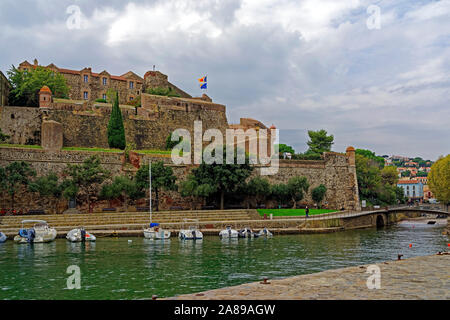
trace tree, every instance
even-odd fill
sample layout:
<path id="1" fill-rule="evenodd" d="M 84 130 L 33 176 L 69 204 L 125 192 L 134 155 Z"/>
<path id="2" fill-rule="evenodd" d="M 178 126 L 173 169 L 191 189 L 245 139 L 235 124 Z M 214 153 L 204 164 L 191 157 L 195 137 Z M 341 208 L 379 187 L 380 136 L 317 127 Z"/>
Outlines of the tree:
<path id="1" fill-rule="evenodd" d="M 224 208 L 225 195 L 228 193 L 233 193 L 240 189 L 241 189 L 247 178 L 251 175 L 253 168 L 249 163 L 248 154 L 245 158 L 245 163 L 241 164 L 237 164 L 237 153 L 235 149 L 233 164 L 221 163 L 206 164 L 204 161 L 196 168 L 192 170 L 192 173 L 199 186 L 204 184 L 211 186 L 210 190 L 210 194 L 217 193 L 220 198 L 220 209 L 223 210 Z M 226 149 L 224 146 L 223 151 L 223 159 L 226 159 Z"/>
<path id="2" fill-rule="evenodd" d="M 276 184 L 271 186 L 271 196 L 277 201 L 279 206 L 284 205 L 289 202 L 290 198 L 289 189 L 287 185 L 282 183 L 280 184 Z"/>
<path id="3" fill-rule="evenodd" d="M 45 85 L 49 87 L 54 97 L 61 98 L 67 98 L 69 88 L 63 75 L 58 72 L 39 66 L 26 71 L 22 71 L 12 66 L 12 68 L 7 71 L 8 77 L 12 87 L 9 96 L 9 104 L 19 106 L 39 107 L 39 99 L 38 94 L 41 88 Z"/>
<path id="4" fill-rule="evenodd" d="M 359 192 L 361 199 L 369 200 L 373 204 L 395 204 L 399 201 L 403 201 L 403 191 L 397 189 L 398 173 L 395 166 L 391 166 L 381 167 L 380 162 L 373 158 L 374 153 L 368 152 L 369 158 L 359 153 L 356 154 L 356 168 Z"/>
<path id="5" fill-rule="evenodd" d="M 119 99 L 118 92 L 116 92 L 116 98 L 112 107 L 112 111 L 110 117 L 107 130 L 108 140 L 109 147 L 124 150 L 126 146 L 125 132 L 123 123 L 123 119 L 121 111 L 119 105 Z"/>
<path id="6" fill-rule="evenodd" d="M 381 171 L 381 181 L 383 185 L 389 184 L 388 185 L 394 186 L 397 184 L 398 180 L 398 174 L 397 169 L 393 166 L 385 166 Z"/>
<path id="7" fill-rule="evenodd" d="M 9 164 L 2 170 L 0 174 L 1 184 L 0 184 L 3 189 L 7 191 L 11 198 L 11 208 L 14 209 L 15 201 L 15 196 L 21 188 L 28 188 L 31 182 L 30 178 L 36 175 L 35 170 L 31 168 L 29 164 L 23 161 L 17 162 L 17 161 Z"/>
<path id="8" fill-rule="evenodd" d="M 398 203 L 406 203 L 407 198 L 406 197 L 404 193 L 404 189 L 400 187 L 396 186 L 395 188 L 396 198 Z"/>
<path id="9" fill-rule="evenodd" d="M 108 88 L 110 89 L 107 89 L 106 94 L 106 99 L 107 97 L 106 101 L 109 103 L 113 103 L 115 101 L 117 93 L 117 91 L 112 88 Z"/>
<path id="10" fill-rule="evenodd" d="M 316 131 L 309 130 L 308 132 L 309 138 L 310 136 L 310 141 L 306 142 L 309 147 L 309 148 L 307 152 L 309 154 L 321 154 L 324 152 L 331 151 L 331 147 L 334 142 L 334 137 L 333 135 L 327 136 L 327 131 L 323 129 L 322 130 Z"/>
<path id="11" fill-rule="evenodd" d="M 320 185 L 312 190 L 312 198 L 317 204 L 320 209 L 320 203 L 323 199 L 326 193 L 326 187 L 322 184 L 320 184 Z"/>
<path id="12" fill-rule="evenodd" d="M 289 192 L 290 197 L 293 202 L 293 207 L 295 210 L 297 202 L 303 199 L 304 195 L 308 190 L 309 188 L 309 184 L 306 178 L 307 177 L 300 177 L 296 176 L 298 177 L 293 177 L 288 180 L 288 184 L 287 184 Z"/>
<path id="13" fill-rule="evenodd" d="M 260 203 L 265 201 L 267 196 L 271 195 L 271 191 L 270 184 L 267 178 L 263 178 L 258 176 L 249 180 L 245 187 L 247 195 L 254 198 L 256 202 L 257 207 Z"/>
<path id="14" fill-rule="evenodd" d="M 156 212 L 159 208 L 159 192 L 161 189 L 168 190 L 176 190 L 176 176 L 174 176 L 172 168 L 168 166 L 164 166 L 164 161 L 159 161 L 161 162 L 152 163 L 151 170 L 151 177 L 152 189 L 155 193 Z M 149 165 L 147 164 L 140 167 L 137 173 L 135 178 L 138 190 L 145 192 L 145 190 L 149 189 Z"/>
<path id="15" fill-rule="evenodd" d="M 112 183 L 103 185 L 103 186 L 100 192 L 100 197 L 106 199 L 110 201 L 116 199 L 120 197 L 123 199 L 124 209 L 126 211 L 128 207 L 130 200 L 134 200 L 144 195 L 139 189 L 136 183 L 131 179 L 126 176 L 117 176 L 113 179 Z"/>
<path id="16" fill-rule="evenodd" d="M 377 156 L 376 157 L 376 153 L 366 149 L 356 149 L 354 154 L 358 154 L 370 159 L 374 160 L 378 164 L 380 168 L 383 168 L 384 166 L 385 161 L 383 157 Z"/>
<path id="17" fill-rule="evenodd" d="M 411 172 L 410 170 L 406 170 L 401 172 L 401 177 L 409 177 L 411 176 Z"/>
<path id="18" fill-rule="evenodd" d="M 447 208 L 450 201 L 450 153 L 445 157 L 441 157 L 431 166 L 431 170 L 428 176 L 428 182 L 430 189 L 434 194 L 438 200 L 447 205 Z"/>
<path id="19" fill-rule="evenodd" d="M 99 193 L 100 186 L 104 181 L 110 177 L 110 172 L 102 167 L 98 156 L 92 156 L 86 159 L 85 159 L 83 163 L 78 165 L 74 165 L 68 164 L 64 173 L 70 177 L 64 184 L 65 188 L 63 193 L 65 197 L 81 196 L 85 198 L 88 204 L 88 211 L 91 212 L 91 198 Z M 80 190 L 82 193 L 80 196 Z"/>
<path id="20" fill-rule="evenodd" d="M 199 185 L 194 176 L 192 175 L 188 175 L 187 179 L 180 183 L 179 190 L 180 194 L 184 197 L 190 197 L 191 201 L 191 210 L 193 210 L 194 204 L 195 199 L 203 198 L 203 199 L 207 197 L 214 192 L 214 187 L 210 185 L 206 184 Z"/>
<path id="21" fill-rule="evenodd" d="M 360 193 L 361 199 L 370 200 L 372 203 L 377 197 L 377 191 L 381 183 L 381 178 L 379 166 L 372 160 L 363 156 L 359 154 L 355 154 L 356 165 L 356 169 L 358 184 L 358 188 Z"/>
<path id="22" fill-rule="evenodd" d="M 278 145 L 279 147 L 279 153 L 283 154 L 285 152 L 293 154 L 291 155 L 295 154 L 295 150 L 292 147 L 285 144 L 280 144 Z"/>
<path id="23" fill-rule="evenodd" d="M 39 193 L 40 197 L 49 198 L 51 203 L 53 201 L 53 207 L 55 212 L 57 213 L 58 204 L 63 194 L 63 185 L 58 182 L 58 176 L 52 172 L 45 176 L 38 177 L 34 182 L 30 183 L 30 190 L 34 192 Z"/>

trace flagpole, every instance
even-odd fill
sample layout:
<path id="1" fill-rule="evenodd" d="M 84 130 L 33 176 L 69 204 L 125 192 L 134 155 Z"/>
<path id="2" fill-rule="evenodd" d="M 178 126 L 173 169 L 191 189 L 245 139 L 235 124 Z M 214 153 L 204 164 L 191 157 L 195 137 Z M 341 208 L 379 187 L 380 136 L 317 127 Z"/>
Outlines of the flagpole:
<path id="1" fill-rule="evenodd" d="M 149 199 L 150 217 L 150 226 L 152 222 L 152 200 L 151 183 L 151 159 L 149 159 Z"/>

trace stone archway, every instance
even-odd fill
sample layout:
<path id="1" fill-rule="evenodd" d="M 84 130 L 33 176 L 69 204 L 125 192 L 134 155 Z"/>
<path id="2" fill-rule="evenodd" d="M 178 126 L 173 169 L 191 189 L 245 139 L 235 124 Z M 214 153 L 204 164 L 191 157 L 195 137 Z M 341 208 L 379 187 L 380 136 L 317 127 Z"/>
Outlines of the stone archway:
<path id="1" fill-rule="evenodd" d="M 385 220 L 383 215 L 377 215 L 376 218 L 376 227 L 379 228 L 384 227 L 386 225 Z"/>

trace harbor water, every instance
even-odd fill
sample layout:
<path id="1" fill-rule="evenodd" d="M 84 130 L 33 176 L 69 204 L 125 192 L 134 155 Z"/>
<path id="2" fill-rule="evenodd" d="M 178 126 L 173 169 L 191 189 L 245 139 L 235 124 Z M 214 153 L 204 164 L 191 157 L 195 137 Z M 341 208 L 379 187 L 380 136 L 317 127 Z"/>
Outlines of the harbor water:
<path id="1" fill-rule="evenodd" d="M 155 295 L 166 297 L 258 281 L 265 277 L 272 279 L 312 273 L 356 265 L 377 263 L 396 259 L 400 252 L 404 258 L 432 254 L 447 250 L 448 237 L 443 235 L 443 224 L 430 225 L 425 222 L 406 221 L 397 225 L 381 229 L 370 229 L 311 235 L 276 235 L 272 238 L 221 240 L 217 237 L 209 236 L 200 241 L 181 241 L 176 238 L 162 241 L 139 238 L 100 238 L 94 243 L 70 243 L 63 238 L 46 244 L 16 244 L 10 240 L 0 245 L 0 299 L 148 299 Z M 78 266 L 80 271 L 80 289 L 68 289 L 68 279 L 73 273 L 69 266 Z"/>

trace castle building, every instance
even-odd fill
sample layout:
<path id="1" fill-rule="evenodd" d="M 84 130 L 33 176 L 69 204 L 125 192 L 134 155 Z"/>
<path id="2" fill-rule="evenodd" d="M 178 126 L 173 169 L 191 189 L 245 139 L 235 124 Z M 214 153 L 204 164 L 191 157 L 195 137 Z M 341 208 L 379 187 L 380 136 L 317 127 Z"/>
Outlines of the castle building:
<path id="1" fill-rule="evenodd" d="M 167 76 L 158 71 L 148 71 L 143 78 L 131 71 L 119 76 L 110 74 L 105 70 L 99 73 L 94 73 L 89 66 L 80 70 L 76 70 L 60 68 L 52 63 L 46 66 L 39 66 L 36 58 L 32 64 L 27 61 L 19 63 L 18 70 L 25 71 L 37 68 L 38 66 L 50 69 L 63 75 L 69 87 L 69 99 L 74 100 L 84 100 L 90 103 L 98 99 L 107 99 L 108 90 L 119 91 L 119 104 L 125 104 L 138 98 L 146 89 L 159 87 L 166 88 L 171 88 L 182 97 L 187 98 L 191 98 L 191 96 L 174 85 L 169 82 Z"/>
<path id="2" fill-rule="evenodd" d="M 10 88 L 10 84 L 5 75 L 0 71 L 0 106 L 4 106 L 8 104 L 8 97 Z"/>

